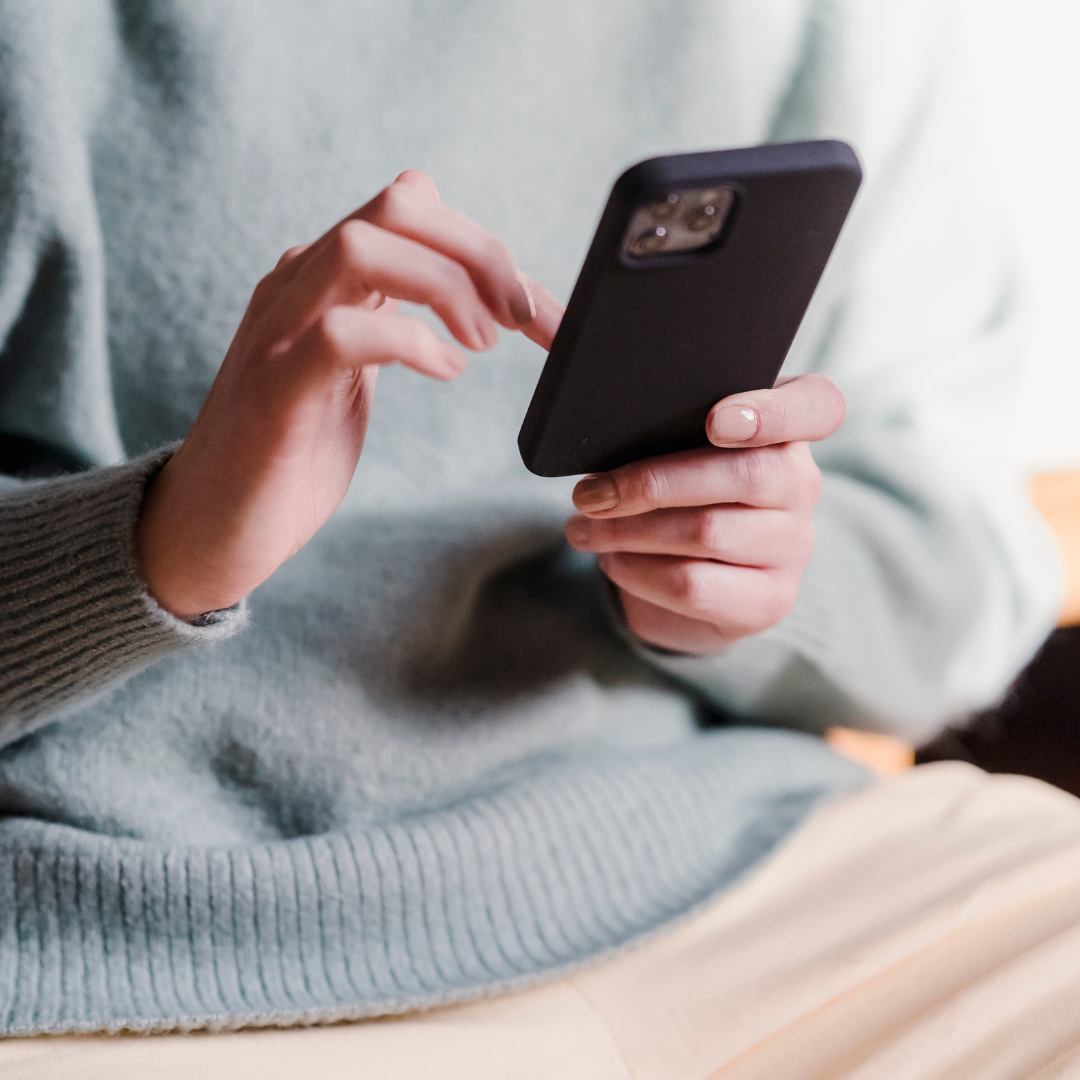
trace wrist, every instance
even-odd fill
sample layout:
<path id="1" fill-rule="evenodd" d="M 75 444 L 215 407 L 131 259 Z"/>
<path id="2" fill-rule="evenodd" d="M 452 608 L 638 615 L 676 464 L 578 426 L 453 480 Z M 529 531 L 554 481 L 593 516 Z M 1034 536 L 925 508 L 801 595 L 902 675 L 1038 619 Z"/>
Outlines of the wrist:
<path id="1" fill-rule="evenodd" d="M 198 624 L 200 620 L 236 606 L 243 596 L 230 596 L 227 591 L 213 587 L 199 568 L 198 541 L 187 526 L 196 515 L 189 512 L 177 514 L 174 456 L 147 485 L 134 529 L 133 548 L 136 568 L 151 598 L 166 612 L 181 621 Z"/>

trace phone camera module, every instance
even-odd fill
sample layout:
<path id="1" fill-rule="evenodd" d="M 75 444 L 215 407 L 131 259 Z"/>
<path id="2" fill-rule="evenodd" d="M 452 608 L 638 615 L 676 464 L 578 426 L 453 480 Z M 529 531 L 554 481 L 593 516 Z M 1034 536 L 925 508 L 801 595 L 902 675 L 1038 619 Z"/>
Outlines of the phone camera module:
<path id="1" fill-rule="evenodd" d="M 735 191 L 729 187 L 671 191 L 663 199 L 650 202 L 636 208 L 623 241 L 623 252 L 637 259 L 668 254 L 682 254 L 706 248 L 719 236 L 735 202 Z"/>

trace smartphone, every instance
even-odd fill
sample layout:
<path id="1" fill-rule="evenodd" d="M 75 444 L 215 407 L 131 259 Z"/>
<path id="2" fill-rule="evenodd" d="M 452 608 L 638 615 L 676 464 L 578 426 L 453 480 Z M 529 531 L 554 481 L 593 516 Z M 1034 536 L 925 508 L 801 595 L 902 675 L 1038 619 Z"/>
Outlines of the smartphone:
<path id="1" fill-rule="evenodd" d="M 525 418 L 517 442 L 526 467 L 540 476 L 560 476 L 605 471 L 642 458 L 708 445 L 704 423 L 713 404 L 731 394 L 773 386 L 860 185 L 862 173 L 854 149 L 840 141 L 816 141 L 657 157 L 632 166 L 615 182 Z"/>

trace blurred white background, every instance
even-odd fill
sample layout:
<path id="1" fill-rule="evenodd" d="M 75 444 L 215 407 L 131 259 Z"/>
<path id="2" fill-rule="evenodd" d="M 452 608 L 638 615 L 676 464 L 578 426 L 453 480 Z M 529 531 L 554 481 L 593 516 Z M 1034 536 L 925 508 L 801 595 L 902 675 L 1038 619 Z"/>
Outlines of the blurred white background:
<path id="1" fill-rule="evenodd" d="M 1008 205 L 1033 299 L 1033 330 L 1012 433 L 1012 445 L 1017 459 L 1032 471 L 1080 468 L 1080 59 L 1080 2 L 1076 0 L 961 0 L 971 64 L 982 103 L 984 137 L 1001 192 Z"/>

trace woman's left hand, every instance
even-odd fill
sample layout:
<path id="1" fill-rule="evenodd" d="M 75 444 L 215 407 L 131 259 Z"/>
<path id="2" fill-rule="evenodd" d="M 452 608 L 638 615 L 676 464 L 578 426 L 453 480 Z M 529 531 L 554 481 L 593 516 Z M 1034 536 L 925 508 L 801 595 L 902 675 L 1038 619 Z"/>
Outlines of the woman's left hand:
<path id="1" fill-rule="evenodd" d="M 801 578 L 814 546 L 813 512 L 821 490 L 821 475 L 811 455 L 808 442 L 827 438 L 841 425 L 845 414 L 844 398 L 834 383 L 820 375 L 805 375 L 782 381 L 774 389 L 734 395 L 716 404 L 708 415 L 707 434 L 714 446 L 645 460 L 580 480 L 572 496 L 579 512 L 566 523 L 566 538 L 578 550 L 598 553 L 600 567 L 617 588 L 629 628 L 643 641 L 659 647 L 694 654 L 717 653 L 739 638 L 758 633 L 783 620 L 795 604 Z"/>

